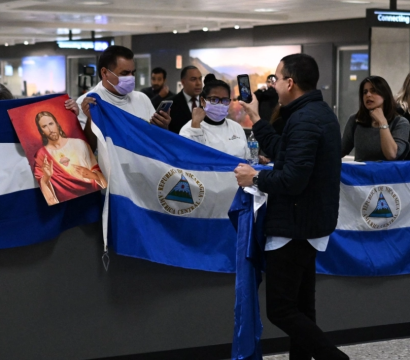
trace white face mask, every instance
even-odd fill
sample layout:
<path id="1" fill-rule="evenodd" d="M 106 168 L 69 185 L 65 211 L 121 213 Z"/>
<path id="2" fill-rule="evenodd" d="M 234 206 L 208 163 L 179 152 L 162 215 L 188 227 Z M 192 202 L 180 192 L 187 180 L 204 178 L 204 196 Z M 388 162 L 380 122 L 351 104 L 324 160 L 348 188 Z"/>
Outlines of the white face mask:
<path id="1" fill-rule="evenodd" d="M 209 101 L 205 100 L 206 106 L 205 104 L 204 110 L 206 114 L 207 117 L 216 122 L 219 122 L 225 119 L 228 114 L 229 105 L 218 104 L 214 105 L 209 102 Z"/>
<path id="2" fill-rule="evenodd" d="M 133 76 L 118 76 L 114 73 L 108 69 L 107 70 L 109 71 L 119 79 L 119 81 L 117 85 L 112 84 L 111 82 L 107 80 L 108 83 L 112 86 L 113 86 L 116 91 L 121 95 L 125 95 L 131 92 L 135 89 L 135 77 Z"/>

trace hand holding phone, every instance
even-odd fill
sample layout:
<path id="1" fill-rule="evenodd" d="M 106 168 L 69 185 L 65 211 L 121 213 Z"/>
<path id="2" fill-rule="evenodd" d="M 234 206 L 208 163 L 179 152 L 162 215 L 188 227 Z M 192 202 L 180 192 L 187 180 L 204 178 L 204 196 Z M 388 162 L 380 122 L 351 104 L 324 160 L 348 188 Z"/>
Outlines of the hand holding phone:
<path id="1" fill-rule="evenodd" d="M 239 87 L 240 99 L 246 103 L 251 103 L 252 99 L 252 94 L 250 86 L 249 76 L 246 74 L 242 74 L 237 76 L 238 86 Z"/>
<path id="2" fill-rule="evenodd" d="M 160 114 L 160 111 L 168 112 L 168 111 L 171 107 L 173 103 L 173 101 L 171 100 L 163 100 L 159 105 L 156 111 L 156 113 Z"/>

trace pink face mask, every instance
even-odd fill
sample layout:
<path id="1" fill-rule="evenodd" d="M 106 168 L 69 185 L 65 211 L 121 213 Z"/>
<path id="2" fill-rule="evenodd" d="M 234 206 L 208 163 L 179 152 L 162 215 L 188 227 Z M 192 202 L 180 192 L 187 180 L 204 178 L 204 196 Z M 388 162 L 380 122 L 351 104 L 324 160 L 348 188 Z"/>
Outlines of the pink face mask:
<path id="1" fill-rule="evenodd" d="M 112 74 L 116 76 L 119 80 L 118 84 L 116 85 L 113 84 L 107 80 L 108 83 L 113 86 L 116 91 L 121 95 L 125 95 L 131 92 L 135 89 L 135 77 L 133 76 L 118 76 L 114 73 L 108 69 Z"/>
<path id="2" fill-rule="evenodd" d="M 204 110 L 206 114 L 207 117 L 216 122 L 219 122 L 226 118 L 228 114 L 229 105 L 218 104 L 214 105 L 209 102 L 210 101 L 205 101 L 206 105 L 205 104 Z"/>

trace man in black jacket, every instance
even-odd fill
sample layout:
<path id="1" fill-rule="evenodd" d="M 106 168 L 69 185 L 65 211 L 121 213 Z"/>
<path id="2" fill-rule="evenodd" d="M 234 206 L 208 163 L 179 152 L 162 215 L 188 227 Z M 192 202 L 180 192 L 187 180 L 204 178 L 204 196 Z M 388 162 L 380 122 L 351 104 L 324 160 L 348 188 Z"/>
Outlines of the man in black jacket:
<path id="1" fill-rule="evenodd" d="M 257 99 L 250 104 L 241 103 L 254 125 L 252 129 L 262 149 L 274 162 L 274 169 L 257 172 L 247 164 L 239 164 L 235 171 L 239 186 L 256 185 L 262 191 L 268 194 L 268 202 L 265 226 L 267 241 L 265 249 L 267 262 L 266 276 L 267 306 L 267 315 L 270 321 L 289 335 L 291 340 L 290 359 L 295 360 L 329 360 L 350 359 L 347 355 L 337 349 L 316 324 L 315 297 L 315 263 L 316 251 L 325 251 L 330 235 L 336 227 L 338 215 L 341 162 L 341 140 L 340 129 L 337 118 L 329 107 L 323 100 L 320 90 L 316 90 L 319 73 L 316 61 L 306 54 L 295 54 L 284 57 L 278 65 L 274 79 L 281 106 L 281 115 L 286 122 L 282 135 L 278 135 L 269 123 L 259 117 Z"/>
<path id="2" fill-rule="evenodd" d="M 202 91 L 202 75 L 197 67 L 190 65 L 184 68 L 181 72 L 181 82 L 183 86 L 183 90 L 182 90 L 172 98 L 173 102 L 170 113 L 172 121 L 169 126 L 169 130 L 178 134 L 181 129 L 188 121 L 192 119 L 192 109 L 200 106 L 199 97 Z"/>
<path id="3" fill-rule="evenodd" d="M 155 67 L 151 72 L 151 87 L 141 89 L 141 92 L 145 93 L 150 99 L 150 100 L 156 110 L 162 101 L 171 99 L 175 94 L 169 90 L 169 88 L 166 83 L 167 74 L 166 70 L 160 67 Z"/>

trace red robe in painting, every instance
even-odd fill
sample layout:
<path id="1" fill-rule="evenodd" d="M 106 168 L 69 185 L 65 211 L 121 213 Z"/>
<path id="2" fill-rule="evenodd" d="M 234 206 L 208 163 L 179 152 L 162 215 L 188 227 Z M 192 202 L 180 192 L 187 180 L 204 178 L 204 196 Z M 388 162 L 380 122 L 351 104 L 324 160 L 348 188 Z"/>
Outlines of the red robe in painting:
<path id="1" fill-rule="evenodd" d="M 44 157 L 47 156 L 47 159 L 53 161 L 53 174 L 50 180 L 57 198 L 59 202 L 63 202 L 98 190 L 102 188 L 95 180 L 90 180 L 90 182 L 84 181 L 71 175 L 64 169 L 62 165 L 57 162 L 47 150 L 44 146 L 37 151 L 35 155 L 34 174 L 41 188 L 41 183 L 40 181 L 43 176 L 42 166 L 44 161 Z M 94 172 L 97 171 L 101 174 L 101 170 L 96 163 L 90 170 Z"/>

